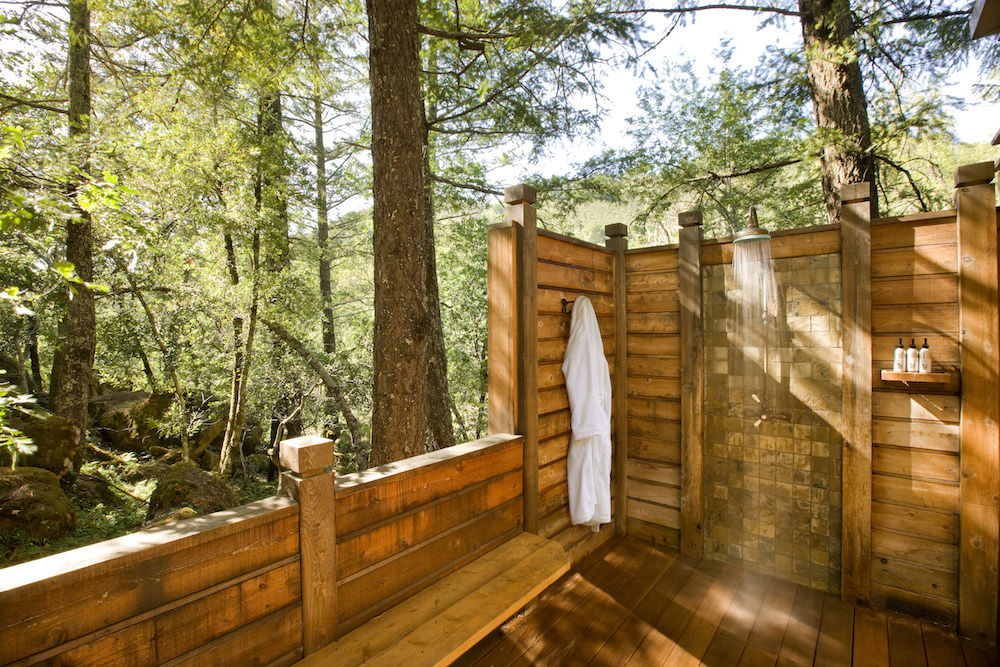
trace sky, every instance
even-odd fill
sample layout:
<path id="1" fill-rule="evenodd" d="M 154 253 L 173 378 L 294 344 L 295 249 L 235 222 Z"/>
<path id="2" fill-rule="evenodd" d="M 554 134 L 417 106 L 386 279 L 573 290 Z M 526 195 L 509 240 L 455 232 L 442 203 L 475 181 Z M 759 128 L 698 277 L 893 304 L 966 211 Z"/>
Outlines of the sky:
<path id="1" fill-rule="evenodd" d="M 758 18 L 748 13 L 725 11 L 708 11 L 696 16 L 695 20 L 677 28 L 651 55 L 651 62 L 694 60 L 697 73 L 705 76 L 716 61 L 714 53 L 727 39 L 734 52 L 733 63 L 754 66 L 770 45 L 789 46 L 801 45 L 801 33 L 797 21 L 788 21 L 783 29 L 774 25 L 757 31 Z M 628 117 L 637 114 L 636 102 L 640 85 L 651 83 L 623 69 L 606 73 L 603 83 L 609 109 L 603 120 L 600 135 L 593 141 L 575 141 L 556 148 L 536 165 L 509 167 L 500 172 L 502 183 L 514 183 L 530 174 L 540 172 L 544 175 L 566 174 L 568 163 L 578 164 L 608 148 L 621 148 L 631 144 L 626 134 Z M 960 141 L 974 143 L 989 143 L 1000 126 L 1000 104 L 978 103 L 972 87 L 978 80 L 978 66 L 972 65 L 957 75 L 949 93 L 966 101 L 968 108 L 957 115 L 955 131 Z"/>

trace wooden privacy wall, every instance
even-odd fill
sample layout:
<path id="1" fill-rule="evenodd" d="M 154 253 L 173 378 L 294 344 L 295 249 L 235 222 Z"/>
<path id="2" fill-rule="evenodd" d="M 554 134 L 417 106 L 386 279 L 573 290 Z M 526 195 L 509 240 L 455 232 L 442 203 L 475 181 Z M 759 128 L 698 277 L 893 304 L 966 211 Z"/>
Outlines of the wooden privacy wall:
<path id="1" fill-rule="evenodd" d="M 627 428 L 628 432 L 627 493 L 627 533 L 676 548 L 680 545 L 681 431 L 681 377 L 679 324 L 680 312 L 678 285 L 678 247 L 629 250 L 625 256 L 627 343 Z"/>
<path id="2" fill-rule="evenodd" d="M 871 600 L 876 606 L 903 611 L 955 625 L 958 615 L 959 489 L 959 439 L 960 399 L 958 389 L 959 337 L 957 242 L 955 211 L 878 220 L 872 224 L 872 350 L 873 374 L 872 421 Z M 880 371 L 892 367 L 893 351 L 902 337 L 905 347 L 915 338 L 919 347 L 926 337 L 932 351 L 935 371 L 952 371 L 947 384 L 908 387 L 902 383 L 881 380 Z"/>
<path id="3" fill-rule="evenodd" d="M 616 336 L 615 289 L 616 253 L 608 249 L 535 228 L 535 191 L 527 185 L 506 188 L 506 223 L 491 227 L 488 232 L 489 370 L 489 425 L 491 433 L 517 432 L 524 435 L 525 465 L 525 530 L 557 540 L 576 563 L 613 534 L 615 527 L 606 524 L 597 534 L 587 527 L 570 525 L 566 464 L 570 440 L 570 414 L 561 366 L 568 342 L 572 306 L 563 314 L 561 300 L 573 301 L 584 294 L 594 303 L 610 368 L 614 368 Z M 616 457 L 625 453 L 617 445 L 622 436 L 614 433 Z M 617 521 L 623 513 L 616 504 L 613 518 Z M 622 393 L 613 385 L 615 400 Z"/>
<path id="4" fill-rule="evenodd" d="M 614 344 L 613 255 L 605 249 L 541 230 L 537 240 L 537 289 L 538 391 L 539 534 L 559 541 L 575 563 L 611 534 L 610 526 L 604 526 L 596 536 L 588 526 L 571 526 L 568 504 L 566 461 L 570 440 L 570 416 L 568 400 L 561 368 L 569 335 L 571 315 L 561 311 L 561 299 L 572 301 L 584 294 L 591 300 L 597 316 L 610 369 L 614 369 Z"/>
<path id="5" fill-rule="evenodd" d="M 212 664 L 289 664 L 302 657 L 302 619 L 297 504 L 286 498 L 275 497 L 226 511 L 144 531 L 0 570 L 0 664 L 53 664 L 76 665 L 121 664 L 141 665 Z"/>
<path id="6" fill-rule="evenodd" d="M 429 586 L 523 530 L 523 440 L 520 436 L 497 435 L 357 473 L 336 478 L 336 579 L 339 635 L 349 631 Z"/>

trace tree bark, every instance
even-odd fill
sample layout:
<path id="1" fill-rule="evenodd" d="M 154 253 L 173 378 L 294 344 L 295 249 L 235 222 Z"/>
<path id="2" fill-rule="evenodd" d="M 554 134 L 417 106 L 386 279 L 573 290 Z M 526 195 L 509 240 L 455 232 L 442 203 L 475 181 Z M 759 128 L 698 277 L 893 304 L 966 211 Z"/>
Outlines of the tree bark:
<path id="1" fill-rule="evenodd" d="M 839 222 L 840 186 L 855 182 L 870 182 L 875 193 L 875 170 L 866 100 L 849 0 L 799 0 L 803 39 L 817 124 L 824 146 L 821 156 L 822 183 L 828 218 L 831 223 Z"/>
<path id="2" fill-rule="evenodd" d="M 425 243 L 428 249 L 428 258 L 426 264 L 426 288 L 428 308 L 427 371 L 427 387 L 425 405 L 427 424 L 427 448 L 432 451 L 455 445 L 454 426 L 450 409 L 451 402 L 447 372 L 447 356 L 440 308 L 439 287 L 437 278 L 434 231 L 435 210 L 433 192 L 434 183 L 431 177 L 431 152 L 429 130 L 435 111 L 432 106 L 429 110 L 430 118 L 425 118 L 423 125 L 423 145 L 425 184 L 425 204 L 426 232 Z"/>
<path id="3" fill-rule="evenodd" d="M 326 158 L 323 128 L 322 102 L 317 92 L 313 99 L 316 163 L 317 176 L 316 181 L 317 193 L 316 200 L 319 254 L 319 276 L 320 290 L 323 312 L 323 326 L 322 331 L 323 349 L 326 354 L 334 354 L 336 349 L 336 339 L 333 321 L 334 317 L 329 239 L 328 205 L 326 175 Z"/>
<path id="4" fill-rule="evenodd" d="M 413 0 L 367 0 L 369 31 L 372 116 L 373 201 L 375 298 L 373 415 L 372 422 L 372 464 L 379 465 L 422 453 L 425 449 L 426 419 L 428 308 L 426 282 L 428 255 L 424 189 L 422 124 L 417 2 Z"/>
<path id="5" fill-rule="evenodd" d="M 70 283 L 66 312 L 60 322 L 59 343 L 55 352 L 50 386 L 52 410 L 76 424 L 80 433 L 79 446 L 73 456 L 72 479 L 79 473 L 87 430 L 89 390 L 96 346 L 96 319 L 94 299 L 90 287 L 77 283 Z M 89 172 L 89 144 L 91 105 L 89 45 L 90 41 L 90 12 L 87 0 L 71 0 L 69 4 L 70 17 L 68 66 L 69 110 L 69 136 L 77 157 L 77 167 L 85 173 Z M 83 179 L 74 179 L 70 197 L 77 217 L 67 224 L 66 259 L 73 264 L 76 276 L 88 283 L 93 281 L 93 233 L 90 215 L 76 204 L 76 188 L 82 187 Z"/>

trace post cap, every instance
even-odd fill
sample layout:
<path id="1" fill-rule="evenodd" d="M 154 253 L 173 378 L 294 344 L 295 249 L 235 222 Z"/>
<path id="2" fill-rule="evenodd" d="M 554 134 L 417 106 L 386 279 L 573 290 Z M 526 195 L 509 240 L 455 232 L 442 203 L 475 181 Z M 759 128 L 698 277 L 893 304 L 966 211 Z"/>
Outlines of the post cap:
<path id="1" fill-rule="evenodd" d="M 845 204 L 859 201 L 870 200 L 871 196 L 871 183 L 867 181 L 845 184 L 841 186 L 840 194 L 841 202 Z"/>
<path id="2" fill-rule="evenodd" d="M 628 226 L 622 223 L 613 223 L 605 226 L 605 235 L 608 237 L 616 237 L 627 236 L 628 230 Z"/>
<path id="3" fill-rule="evenodd" d="M 280 466 L 290 469 L 293 473 L 308 476 L 322 472 L 324 468 L 334 465 L 336 457 L 335 444 L 332 440 L 320 436 L 310 435 L 285 440 L 280 442 Z"/>
<path id="4" fill-rule="evenodd" d="M 512 186 L 506 187 L 504 193 L 505 203 L 510 205 L 523 203 L 532 204 L 537 201 L 537 190 L 532 186 L 525 184 L 520 184 Z"/>
<path id="5" fill-rule="evenodd" d="M 678 218 L 678 222 L 681 227 L 701 226 L 703 223 L 703 212 L 699 210 L 684 212 L 679 214 Z"/>
<path id="6" fill-rule="evenodd" d="M 954 187 L 957 188 L 985 184 L 992 181 L 995 173 L 995 166 L 993 162 L 982 162 L 974 164 L 959 166 L 954 173 Z"/>

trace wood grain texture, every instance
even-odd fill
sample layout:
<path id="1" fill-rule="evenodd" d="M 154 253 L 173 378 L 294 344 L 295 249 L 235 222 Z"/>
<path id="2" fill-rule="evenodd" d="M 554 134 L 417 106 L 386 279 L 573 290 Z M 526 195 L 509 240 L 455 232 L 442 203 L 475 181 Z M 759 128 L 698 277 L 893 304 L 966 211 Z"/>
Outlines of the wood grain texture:
<path id="1" fill-rule="evenodd" d="M 703 232 L 699 224 L 680 228 L 679 262 L 681 362 L 681 420 L 681 502 L 681 554 L 691 558 L 701 558 L 704 547 L 704 443 L 705 339 L 702 304 L 702 272 L 701 251 Z"/>
<path id="2" fill-rule="evenodd" d="M 956 172 L 956 194 L 962 372 L 961 443 L 961 509 L 959 623 L 964 635 L 995 644 L 997 640 L 998 573 L 997 560 L 1000 543 L 1000 447 L 1000 318 L 998 314 L 998 256 L 996 200 L 992 162 L 958 168 Z M 991 180 L 982 184 L 980 177 L 969 182 L 969 174 L 981 172 Z"/>
<path id="3" fill-rule="evenodd" d="M 522 534 L 489 552 L 436 584 L 347 635 L 301 663 L 305 665 L 352 665 L 374 659 L 380 664 L 433 665 L 449 664 L 529 600 L 536 596 L 569 569 L 569 559 L 558 544 L 533 535 Z"/>
<path id="4" fill-rule="evenodd" d="M 627 514 L 626 499 L 628 491 L 628 478 L 624 473 L 627 463 L 629 448 L 627 382 L 628 373 L 627 356 L 626 273 L 625 264 L 625 255 L 627 248 L 627 239 L 624 235 L 624 231 L 608 226 L 605 231 L 609 236 L 606 245 L 614 255 L 614 318 L 615 322 L 614 337 L 615 353 L 613 383 L 614 455 L 613 466 L 614 505 L 613 512 L 615 533 L 623 536 L 627 531 Z"/>
<path id="5" fill-rule="evenodd" d="M 505 219 L 521 224 L 522 234 L 517 252 L 519 276 L 518 293 L 519 322 L 517 360 L 519 393 L 517 397 L 518 407 L 517 432 L 524 436 L 523 455 L 523 515 L 525 530 L 535 534 L 538 530 L 538 403 L 537 367 L 539 362 L 538 303 L 539 272 L 542 267 L 538 260 L 537 214 L 531 203 L 524 202 L 506 206 Z"/>
<path id="6" fill-rule="evenodd" d="M 337 580 L 338 576 L 335 489 L 334 485 L 335 473 L 330 471 L 304 478 L 299 474 L 291 472 L 282 473 L 287 487 L 299 503 L 299 530 L 301 581 L 306 583 L 301 590 L 303 620 L 303 651 L 307 656 L 329 643 L 337 636 L 338 610 Z M 329 449 L 333 442 L 326 441 L 303 443 L 296 453 L 299 459 L 307 461 L 321 459 L 322 455 L 310 454 L 311 447 Z"/>
<path id="7" fill-rule="evenodd" d="M 516 252 L 520 231 L 519 226 L 507 224 L 490 227 L 487 234 L 487 297 L 488 311 L 487 315 L 488 413 L 489 433 L 515 433 L 517 426 L 518 389 L 517 380 L 518 321 L 519 311 L 517 307 L 518 287 L 518 268 Z"/>
<path id="8" fill-rule="evenodd" d="M 841 211 L 843 315 L 843 440 L 843 490 L 842 593 L 845 600 L 865 604 L 870 597 L 871 553 L 872 451 L 872 377 L 871 336 L 872 328 L 871 283 L 874 257 L 871 248 L 871 205 L 869 192 L 866 197 L 843 205 Z"/>
<path id="9" fill-rule="evenodd" d="M 398 555 L 339 582 L 338 591 L 340 602 L 340 625 L 352 629 L 438 581 L 506 540 L 523 529 L 522 507 L 519 501 L 495 509 Z"/>
<path id="10" fill-rule="evenodd" d="M 471 484 L 484 481 L 521 468 L 523 464 L 521 436 L 497 434 L 358 473 L 336 477 L 337 519 L 339 539 L 346 539 L 355 532 L 421 507 L 465 488 Z"/>
<path id="11" fill-rule="evenodd" d="M 112 540 L 3 569 L 0 578 L 0 608 L 18 610 L 17 614 L 0 614 L 0 663 L 7 664 L 108 628 L 128 626 L 134 617 L 149 618 L 179 601 L 189 601 L 232 580 L 298 554 L 298 506 L 290 500 L 283 498 L 258 502 L 222 512 L 143 531 Z"/>

